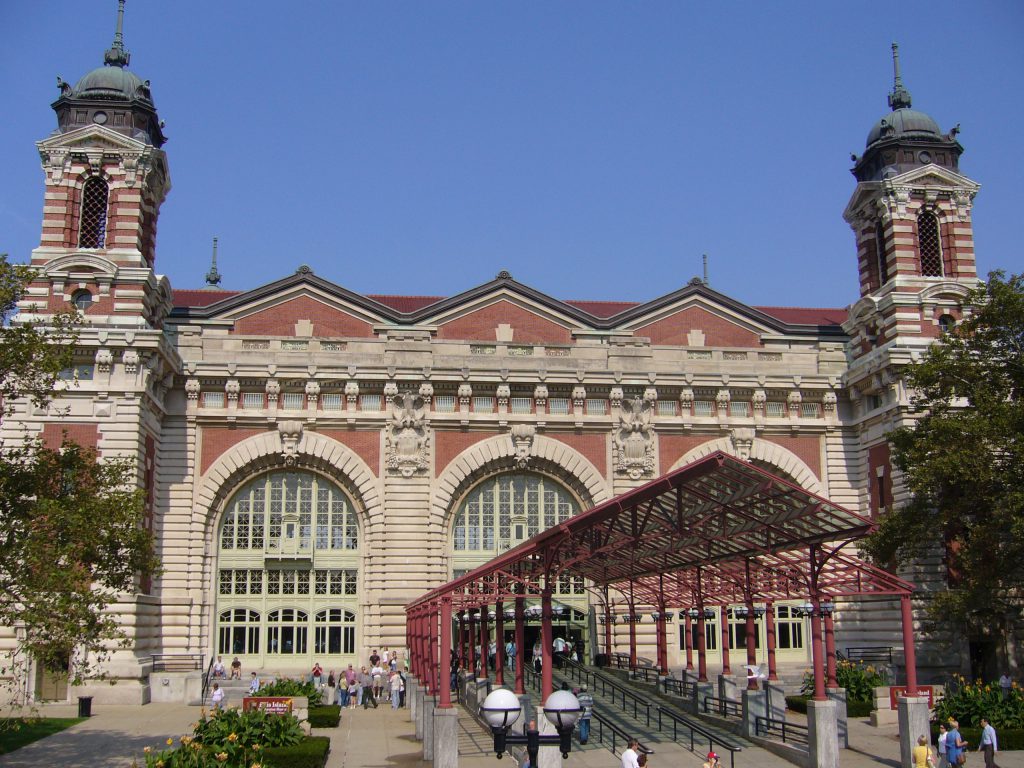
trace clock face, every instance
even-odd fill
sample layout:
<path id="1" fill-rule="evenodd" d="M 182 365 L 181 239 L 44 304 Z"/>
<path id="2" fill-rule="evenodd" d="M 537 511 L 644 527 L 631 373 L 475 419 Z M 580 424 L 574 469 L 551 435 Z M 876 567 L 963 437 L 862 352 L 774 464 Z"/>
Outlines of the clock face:
<path id="1" fill-rule="evenodd" d="M 932 157 L 930 153 L 926 151 L 919 152 L 919 162 L 926 164 L 932 162 Z"/>
<path id="2" fill-rule="evenodd" d="M 108 118 L 107 114 L 102 111 L 97 111 L 93 117 L 93 121 L 98 124 L 102 125 L 106 123 Z"/>

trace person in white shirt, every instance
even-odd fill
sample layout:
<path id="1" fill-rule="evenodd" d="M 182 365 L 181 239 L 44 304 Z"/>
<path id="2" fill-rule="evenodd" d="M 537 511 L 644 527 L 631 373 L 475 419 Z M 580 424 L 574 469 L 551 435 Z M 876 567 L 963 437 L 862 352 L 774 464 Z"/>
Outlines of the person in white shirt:
<path id="1" fill-rule="evenodd" d="M 217 659 L 212 668 L 212 674 L 213 678 L 226 678 L 226 672 L 225 667 L 220 656 L 218 656 Z"/>
<path id="2" fill-rule="evenodd" d="M 983 717 L 978 721 L 982 727 L 982 732 L 978 751 L 984 753 L 985 764 L 986 768 L 998 768 L 995 762 L 995 756 L 998 752 L 998 747 L 995 729 L 991 725 L 987 719 Z"/>
<path id="3" fill-rule="evenodd" d="M 249 694 L 254 695 L 258 692 L 261 685 L 258 677 L 256 673 L 252 671 L 249 689 Z"/>
<path id="4" fill-rule="evenodd" d="M 211 698 L 212 708 L 215 710 L 219 710 L 223 708 L 224 695 L 224 691 L 220 688 L 218 683 L 214 683 L 212 689 Z"/>
<path id="5" fill-rule="evenodd" d="M 999 679 L 999 683 L 1003 698 L 1008 698 L 1011 692 L 1013 685 L 1013 681 L 1011 677 L 1004 673 Z"/>
<path id="6" fill-rule="evenodd" d="M 940 723 L 939 728 L 939 733 L 937 741 L 937 747 L 939 759 L 939 763 L 938 768 L 947 768 L 948 764 L 947 760 L 946 741 L 948 732 L 945 725 Z"/>
<path id="7" fill-rule="evenodd" d="M 621 768 L 639 768 L 639 753 L 638 755 L 639 743 L 637 739 L 630 739 L 627 749 L 622 753 L 621 760 Z"/>
<path id="8" fill-rule="evenodd" d="M 373 666 L 370 673 L 372 677 L 372 694 L 375 699 L 379 699 L 383 696 L 384 682 L 384 669 L 379 663 Z"/>

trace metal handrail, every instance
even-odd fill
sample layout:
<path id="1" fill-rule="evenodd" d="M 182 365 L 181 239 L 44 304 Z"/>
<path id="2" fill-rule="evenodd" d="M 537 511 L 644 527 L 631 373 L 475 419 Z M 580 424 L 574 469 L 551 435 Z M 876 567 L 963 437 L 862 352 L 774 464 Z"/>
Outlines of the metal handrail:
<path id="1" fill-rule="evenodd" d="M 594 712 L 591 717 L 596 722 L 597 728 L 592 727 L 592 738 L 596 735 L 596 740 L 603 744 L 607 744 L 604 734 L 604 729 L 608 729 L 611 733 L 611 743 L 608 748 L 614 755 L 616 748 L 616 737 L 621 738 L 623 742 L 627 747 L 631 736 L 623 730 L 604 718 L 599 714 Z M 648 754 L 653 754 L 654 750 L 639 743 L 639 748 L 641 752 Z"/>
<path id="2" fill-rule="evenodd" d="M 692 698 L 696 693 L 697 688 L 695 683 L 685 680 L 668 677 L 664 677 L 661 681 L 666 694 L 674 694 L 684 698 Z"/>
<path id="3" fill-rule="evenodd" d="M 755 734 L 769 736 L 773 730 L 781 730 L 783 744 L 794 740 L 805 745 L 809 744 L 809 730 L 807 726 L 803 725 L 761 716 L 756 716 L 755 721 Z"/>
<path id="4" fill-rule="evenodd" d="M 610 698 L 613 705 L 617 703 L 617 696 L 621 703 L 623 714 L 628 714 L 626 707 L 632 703 L 633 719 L 640 720 L 640 711 L 643 711 L 648 728 L 652 721 L 651 704 L 647 699 L 621 685 L 589 671 L 577 663 L 569 661 L 563 668 L 578 673 L 580 682 L 585 682 L 593 688 L 592 693 Z"/>
<path id="5" fill-rule="evenodd" d="M 863 661 L 875 661 L 879 662 L 883 661 L 891 665 L 892 663 L 893 648 L 890 646 L 867 646 L 863 647 L 847 647 L 845 650 L 845 658 L 850 661 L 858 662 Z"/>
<path id="6" fill-rule="evenodd" d="M 717 714 L 723 717 L 735 716 L 736 717 L 742 717 L 742 705 L 738 702 L 727 699 L 710 696 L 701 696 L 701 707 L 705 714 Z M 714 706 L 714 710 L 709 710 L 708 705 L 709 700 Z"/>
<path id="7" fill-rule="evenodd" d="M 652 676 L 653 678 L 653 682 L 657 683 L 662 676 L 661 670 L 655 667 L 638 666 L 632 670 L 633 676 L 642 678 L 646 682 L 652 682 Z"/>
<path id="8" fill-rule="evenodd" d="M 214 658 L 212 654 L 205 673 L 203 676 L 200 701 L 205 705 L 207 692 L 210 686 L 212 675 L 212 670 L 214 663 Z"/>
<path id="9" fill-rule="evenodd" d="M 673 723 L 673 741 L 679 743 L 679 735 L 678 731 L 680 724 L 689 730 L 690 751 L 695 752 L 696 740 L 695 735 L 700 737 L 707 742 L 709 751 L 713 751 L 716 745 L 720 748 L 730 752 L 730 764 L 734 768 L 735 764 L 735 753 L 743 750 L 742 746 L 736 745 L 723 740 L 698 724 L 670 710 L 660 707 L 658 709 L 659 721 L 659 730 L 664 730 L 662 723 L 662 717 L 668 717 Z"/>
<path id="10" fill-rule="evenodd" d="M 200 653 L 194 653 L 168 654 L 151 654 L 152 670 L 156 672 L 168 671 L 168 672 L 201 670 L 203 666 L 204 654 Z M 209 662 L 213 664 L 213 656 Z"/>

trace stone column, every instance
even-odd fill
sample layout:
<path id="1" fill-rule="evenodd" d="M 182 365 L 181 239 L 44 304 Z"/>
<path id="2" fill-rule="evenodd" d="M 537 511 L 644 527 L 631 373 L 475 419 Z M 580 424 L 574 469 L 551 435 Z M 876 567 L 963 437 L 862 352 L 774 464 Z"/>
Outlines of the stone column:
<path id="1" fill-rule="evenodd" d="M 423 747 L 423 759 L 431 762 L 434 758 L 434 748 L 435 744 L 434 735 L 434 719 L 435 708 L 432 696 L 424 696 L 421 709 L 422 709 L 423 733 L 422 739 Z M 450 710 L 456 712 L 458 710 Z"/>
<path id="2" fill-rule="evenodd" d="M 756 717 L 767 717 L 767 695 L 765 691 L 748 689 L 742 692 L 742 734 L 749 738 L 757 735 L 756 724 Z"/>
<path id="3" fill-rule="evenodd" d="M 458 710 L 454 708 L 441 709 L 434 709 L 433 716 L 432 735 L 433 739 L 432 756 L 434 768 L 458 768 Z M 426 750 L 424 750 L 424 758 L 426 759 Z"/>
<path id="4" fill-rule="evenodd" d="M 774 720 L 785 720 L 786 705 L 785 696 L 785 690 L 783 686 L 777 682 L 764 681 L 764 689 L 767 695 L 767 716 Z"/>
<path id="5" fill-rule="evenodd" d="M 733 701 L 739 701 L 739 683 L 736 676 L 723 674 L 718 676 L 718 698 Z"/>
<path id="6" fill-rule="evenodd" d="M 427 697 L 422 686 L 417 685 L 413 691 L 412 708 L 415 724 L 415 739 L 422 741 L 424 737 L 424 716 L 423 718 L 424 702 Z"/>
<path id="7" fill-rule="evenodd" d="M 827 695 L 829 699 L 835 702 L 836 706 L 837 731 L 838 743 L 841 749 L 845 749 L 849 747 L 848 721 L 847 712 L 847 693 L 845 688 L 831 688 L 827 690 Z"/>
<path id="8" fill-rule="evenodd" d="M 715 697 L 715 689 L 713 684 L 707 681 L 701 681 L 696 684 L 697 697 L 696 695 L 696 711 L 699 715 L 704 712 L 704 699 L 707 697 Z"/>
<path id="9" fill-rule="evenodd" d="M 417 712 L 419 704 L 417 700 L 417 693 L 420 689 L 418 680 L 415 675 L 409 674 L 406 680 L 406 700 L 408 704 L 408 708 L 410 720 L 415 723 L 417 718 Z"/>
<path id="10" fill-rule="evenodd" d="M 813 699 L 808 701 L 807 719 L 809 732 L 808 736 L 809 748 L 809 765 L 818 768 L 839 768 L 839 754 L 837 732 L 836 710 L 835 701 L 821 701 Z"/>
<path id="11" fill-rule="evenodd" d="M 901 760 L 901 768 L 913 768 L 912 750 L 921 734 L 930 737 L 928 700 L 927 696 L 921 697 L 897 696 L 897 710 Z M 970 749 L 976 749 L 978 745 L 972 744 Z"/>

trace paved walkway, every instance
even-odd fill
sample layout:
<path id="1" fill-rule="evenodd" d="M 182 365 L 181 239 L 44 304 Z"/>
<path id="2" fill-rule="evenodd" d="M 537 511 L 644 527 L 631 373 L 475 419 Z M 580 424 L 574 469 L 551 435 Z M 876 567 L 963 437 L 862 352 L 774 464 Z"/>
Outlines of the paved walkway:
<path id="1" fill-rule="evenodd" d="M 116 706 L 95 706 L 93 718 L 0 758 L 0 768 L 126 768 L 141 755 L 144 746 L 163 747 L 166 739 L 188 734 L 199 713 L 199 707 L 153 704 L 142 707 Z M 408 709 L 393 710 L 383 705 L 375 710 L 343 710 L 340 727 L 314 732 L 331 737 L 332 745 L 327 768 L 429 768 L 433 764 L 422 760 L 422 745 L 416 741 Z M 865 719 L 850 722 L 851 749 L 841 752 L 841 768 L 899 768 L 899 746 L 895 726 L 872 728 Z M 465 712 L 460 717 L 459 740 L 460 768 L 513 768 L 515 762 L 505 757 L 499 764 L 494 758 L 490 737 Z M 585 749 L 575 749 L 564 763 L 565 768 L 618 768 L 618 757 L 593 743 Z M 652 765 L 680 768 L 698 768 L 702 759 L 672 743 L 645 742 L 656 749 Z M 757 768 L 790 765 L 760 750 L 746 750 L 736 756 L 736 768 Z M 1001 753 L 998 758 L 999 768 L 1024 768 L 1024 751 Z M 45 708 L 44 714 L 63 717 L 76 716 L 75 706 L 54 706 Z M 974 752 L 970 762 L 980 768 L 984 761 Z"/>

